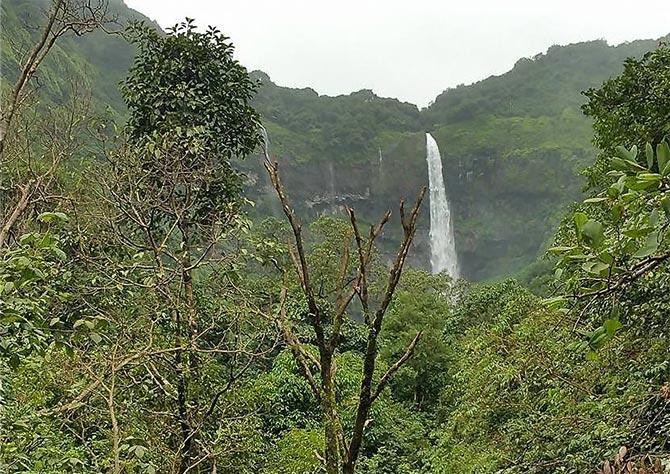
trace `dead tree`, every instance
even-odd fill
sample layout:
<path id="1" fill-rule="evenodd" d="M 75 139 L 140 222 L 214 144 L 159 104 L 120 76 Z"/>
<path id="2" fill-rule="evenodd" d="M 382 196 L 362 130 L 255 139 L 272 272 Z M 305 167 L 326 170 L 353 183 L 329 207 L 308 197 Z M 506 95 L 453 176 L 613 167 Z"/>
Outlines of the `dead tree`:
<path id="1" fill-rule="evenodd" d="M 272 161 L 266 151 L 265 166 L 292 230 L 294 243 L 291 253 L 300 286 L 307 302 L 310 323 L 313 329 L 319 355 L 318 359 L 306 351 L 303 344 L 294 333 L 286 315 L 284 304 L 286 290 L 282 290 L 279 320 L 286 344 L 291 350 L 298 367 L 320 405 L 324 424 L 326 445 L 324 458 L 327 474 L 353 473 L 360 451 L 371 407 L 392 377 L 412 355 L 421 335 L 419 331 L 407 347 L 404 355 L 383 374 L 378 382 L 374 382 L 378 350 L 378 338 L 383 326 L 384 317 L 392 301 L 416 230 L 418 214 L 425 194 L 425 188 L 421 190 L 409 215 L 405 213 L 404 201 L 400 201 L 400 216 L 403 234 L 399 249 L 391 266 L 380 302 L 375 308 L 371 307 L 369 288 L 371 267 L 374 244 L 391 217 L 390 211 L 385 214 L 377 224 L 370 227 L 367 239 L 362 236 L 353 208 L 347 209 L 356 248 L 357 269 L 352 280 L 347 274 L 350 257 L 347 247 L 343 253 L 340 264 L 334 309 L 329 309 L 319 304 L 310 276 L 302 233 L 302 225 L 290 204 L 279 176 L 277 161 Z M 338 349 L 343 322 L 354 299 L 360 300 L 368 333 L 363 359 L 362 377 L 354 426 L 351 433 L 345 433 L 337 411 L 335 387 L 335 376 L 336 370 L 334 356 Z"/>
<path id="2" fill-rule="evenodd" d="M 0 111 L 0 165 L 4 167 L 10 162 L 5 155 L 8 133 L 21 107 L 30 96 L 30 83 L 42 63 L 58 40 L 65 35 L 71 34 L 81 36 L 103 27 L 114 20 L 108 15 L 107 0 L 54 0 L 47 14 L 46 22 L 36 43 L 20 66 L 16 81 L 2 104 Z M 62 157 L 52 159 L 52 163 L 39 173 L 21 182 L 13 183 L 14 195 L 6 214 L 0 216 L 0 249 L 4 246 L 10 233 L 25 213 L 35 195 L 46 183 L 51 180 L 59 165 Z"/>

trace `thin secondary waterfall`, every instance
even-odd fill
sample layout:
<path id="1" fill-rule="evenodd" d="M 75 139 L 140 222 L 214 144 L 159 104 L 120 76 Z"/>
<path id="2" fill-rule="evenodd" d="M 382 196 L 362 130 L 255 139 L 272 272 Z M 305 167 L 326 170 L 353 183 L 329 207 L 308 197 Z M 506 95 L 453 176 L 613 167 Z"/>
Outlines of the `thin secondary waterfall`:
<path id="1" fill-rule="evenodd" d="M 268 201 L 270 204 L 273 216 L 277 217 L 282 214 L 282 210 L 278 201 L 274 193 L 271 181 L 267 173 L 262 173 L 267 181 L 266 188 L 267 189 Z M 272 161 L 270 153 L 270 140 L 267 131 L 264 126 L 260 125 L 260 130 L 263 141 L 262 151 L 264 157 L 268 162 Z"/>
<path id="2" fill-rule="evenodd" d="M 430 229 L 431 269 L 433 273 L 439 273 L 445 271 L 453 278 L 459 278 L 459 268 L 449 202 L 447 199 L 442 171 L 441 157 L 437 143 L 430 133 L 426 133 L 426 141 L 430 196 Z"/>
<path id="3" fill-rule="evenodd" d="M 383 185 L 383 157 L 381 147 L 379 147 L 378 164 L 378 181 L 380 189 Z"/>
<path id="4" fill-rule="evenodd" d="M 337 212 L 337 195 L 335 186 L 335 182 L 334 167 L 332 161 L 328 163 L 329 183 L 329 197 L 331 208 L 331 212 Z"/>

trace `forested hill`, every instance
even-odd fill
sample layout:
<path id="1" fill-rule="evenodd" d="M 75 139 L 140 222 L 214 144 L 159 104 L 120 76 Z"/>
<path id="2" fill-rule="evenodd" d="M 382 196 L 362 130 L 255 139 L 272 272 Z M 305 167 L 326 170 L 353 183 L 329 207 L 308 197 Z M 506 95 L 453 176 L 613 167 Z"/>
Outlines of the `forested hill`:
<path id="1" fill-rule="evenodd" d="M 431 131 L 437 139 L 443 155 L 448 196 L 453 200 L 457 247 L 465 277 L 485 279 L 517 272 L 534 261 L 550 237 L 564 205 L 578 197 L 582 184 L 575 172 L 593 160 L 590 123 L 580 113 L 581 92 L 620 72 L 623 60 L 654 48 L 657 40 L 631 42 L 614 47 L 600 41 L 553 47 L 532 59 L 520 59 L 509 73 L 442 92 L 431 106 L 421 111 L 414 105 L 379 97 L 368 89 L 336 97 L 323 96 L 310 89 L 294 89 L 277 86 L 261 71 L 254 74 L 262 84 L 255 101 L 270 136 L 272 150 L 284 164 L 286 184 L 302 213 L 312 217 L 347 204 L 357 207 L 364 219 L 371 219 L 387 208 L 394 207 L 399 195 L 410 196 L 427 183 L 424 131 Z M 133 48 L 117 36 L 98 32 L 83 38 L 65 38 L 39 71 L 39 84 L 53 101 L 71 94 L 73 82 L 77 88 L 90 87 L 94 101 L 117 117 L 125 113 L 116 87 L 132 60 Z M 2 50 L 2 78 L 13 79 L 22 53 L 27 52 L 38 30 L 46 0 L 6 0 L 2 2 L 2 42 L 13 46 Z M 248 175 L 248 193 L 257 203 L 258 214 L 271 214 L 275 200 L 268 195 L 267 182 L 258 160 L 250 160 L 241 165 Z M 127 7 L 121 0 L 110 2 L 120 27 L 131 19 L 148 20 Z M 417 242 L 418 264 L 427 264 L 427 213 L 424 213 Z"/>
<path id="2" fill-rule="evenodd" d="M 522 59 L 506 74 L 491 77 L 474 84 L 445 90 L 429 108 L 419 111 L 414 105 L 376 96 L 372 91 L 365 90 L 336 97 L 321 96 L 311 89 L 294 89 L 277 86 L 265 73 L 255 72 L 262 85 L 256 104 L 266 123 L 274 153 L 281 157 L 287 172 L 288 187 L 302 205 L 302 211 L 314 215 L 347 203 L 360 209 L 370 219 L 392 205 L 399 195 L 409 196 L 427 182 L 424 131 L 430 131 L 436 137 L 443 155 L 447 192 L 454 205 L 457 246 L 465 276 L 475 279 L 485 279 L 518 272 L 536 259 L 550 239 L 565 205 L 579 196 L 583 183 L 577 172 L 593 161 L 595 154 L 591 144 L 592 126 L 580 111 L 584 91 L 621 72 L 624 58 L 641 55 L 657 46 L 659 40 L 644 40 L 613 46 L 597 41 L 554 47 L 531 59 Z M 248 163 L 251 182 L 256 183 L 254 196 L 265 213 L 275 201 L 255 163 Z M 426 265 L 428 220 L 424 218 L 422 236 L 417 243 Z"/>
<path id="3" fill-rule="evenodd" d="M 251 73 L 235 59 L 230 38 L 189 18 L 164 33 L 154 25 L 123 30 L 124 24 L 144 17 L 117 0 L 54 0 L 45 20 L 40 18 L 49 1 L 2 0 L 2 75 L 0 115 L 0 473 L 345 474 L 670 474 L 670 46 L 643 41 L 612 47 L 600 41 L 551 48 L 546 54 L 518 62 L 509 73 L 446 91 L 426 110 L 364 90 L 336 97 L 278 86 L 264 72 Z M 426 271 L 429 229 L 427 200 L 435 193 L 445 216 L 444 191 L 417 194 L 439 166 L 436 143 L 426 132 L 435 136 L 441 149 L 464 278 Z M 261 167 L 261 147 L 280 158 Z M 590 184 L 587 200 L 581 194 L 580 168 Z M 536 260 L 549 240 L 548 259 Z"/>
<path id="4" fill-rule="evenodd" d="M 134 57 L 134 48 L 116 32 L 121 32 L 130 21 L 145 21 L 158 29 L 158 25 L 142 14 L 130 8 L 121 0 L 110 0 L 107 4 L 109 18 L 115 20 L 108 25 L 109 34 L 98 30 L 83 36 L 67 35 L 56 42 L 37 74 L 37 86 L 40 90 L 40 99 L 61 102 L 75 91 L 81 95 L 90 94 L 100 110 L 106 110 L 116 117 L 125 115 L 125 108 L 118 87 L 119 82 L 125 75 Z M 50 0 L 3 0 L 0 4 L 2 50 L 0 54 L 3 90 L 13 84 L 21 64 L 25 59 L 41 33 L 45 19 L 45 13 L 51 6 Z"/>

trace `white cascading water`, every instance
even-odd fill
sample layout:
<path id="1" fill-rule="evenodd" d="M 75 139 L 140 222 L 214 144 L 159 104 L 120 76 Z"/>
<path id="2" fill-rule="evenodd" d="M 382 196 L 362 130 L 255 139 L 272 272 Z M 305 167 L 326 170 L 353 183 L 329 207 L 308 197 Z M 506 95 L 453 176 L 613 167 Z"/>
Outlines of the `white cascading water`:
<path id="1" fill-rule="evenodd" d="M 441 157 L 437 143 L 430 133 L 426 133 L 427 160 L 429 180 L 430 200 L 430 229 L 431 269 L 433 273 L 440 273 L 445 271 L 453 278 L 459 278 L 459 268 L 455 244 L 454 232 L 452 223 L 450 205 L 447 199 L 442 171 Z"/>

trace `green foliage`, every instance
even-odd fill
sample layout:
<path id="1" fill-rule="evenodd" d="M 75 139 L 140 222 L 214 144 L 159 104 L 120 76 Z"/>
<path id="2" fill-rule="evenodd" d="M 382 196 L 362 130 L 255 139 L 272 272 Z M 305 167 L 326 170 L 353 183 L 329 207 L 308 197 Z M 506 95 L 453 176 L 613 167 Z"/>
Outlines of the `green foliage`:
<path id="1" fill-rule="evenodd" d="M 135 48 L 119 35 L 110 35 L 100 30 L 81 36 L 67 34 L 59 39 L 39 69 L 39 92 L 41 101 L 44 106 L 63 103 L 72 100 L 72 94 L 90 93 L 96 113 L 106 112 L 115 119 L 123 120 L 126 110 L 118 86 L 126 74 L 135 53 Z M 51 0 L 4 0 L 0 6 L 3 26 L 0 36 L 3 46 L 0 51 L 0 61 L 3 73 L 2 92 L 10 87 L 18 76 L 19 64 L 26 58 L 39 36 L 46 12 L 52 4 Z M 157 24 L 138 12 L 129 8 L 119 0 L 110 0 L 107 4 L 107 13 L 116 20 L 115 30 L 132 22 L 143 21 L 158 28 Z"/>
<path id="2" fill-rule="evenodd" d="M 270 452 L 267 461 L 267 467 L 261 472 L 264 474 L 315 474 L 323 472 L 321 463 L 316 454 L 323 451 L 325 444 L 323 438 L 323 430 L 320 428 L 306 428 L 304 429 L 293 429 L 289 431 L 279 440 L 274 448 Z"/>
<path id="3" fill-rule="evenodd" d="M 270 138 L 272 153 L 280 159 L 285 181 L 301 214 L 312 218 L 346 204 L 356 206 L 361 217 L 370 220 L 396 204 L 398 195 L 411 196 L 426 182 L 423 130 L 432 130 L 441 146 L 448 192 L 453 204 L 457 245 L 466 277 L 478 281 L 516 273 L 543 252 L 563 212 L 562 207 L 579 198 L 582 184 L 575 179 L 575 173 L 591 162 L 591 124 L 578 111 L 585 98 L 579 94 L 620 71 L 625 57 L 640 57 L 657 46 L 656 40 L 628 42 L 612 48 L 602 40 L 550 48 L 545 54 L 522 59 L 508 73 L 444 91 L 428 109 L 377 96 L 367 90 L 336 97 L 321 96 L 311 89 L 294 89 L 277 86 L 261 71 L 252 74 L 261 83 L 252 103 L 262 117 Z M 114 116 L 123 118 L 126 112 L 116 86 L 133 60 L 134 48 L 114 36 L 97 32 L 90 38 L 67 38 L 40 74 L 40 82 L 60 100 L 68 94 L 67 71 L 73 70 L 92 87 L 96 105 L 112 107 Z M 3 1 L 3 35 L 27 51 L 36 18 L 41 18 L 36 2 L 18 5 L 15 0 Z M 257 159 L 234 165 L 248 175 L 247 195 L 258 204 L 254 212 L 263 217 L 280 213 L 272 196 L 268 196 L 264 170 Z M 133 20 L 148 20 L 114 0 L 109 7 L 123 25 Z M 3 69 L 10 77 L 17 72 L 17 59 L 25 52 L 2 48 Z M 176 107 L 187 105 L 192 94 L 175 87 L 162 88 L 168 99 L 185 93 L 183 103 L 173 102 Z M 168 62 L 150 70 L 173 76 L 175 85 L 184 69 L 168 69 Z M 399 236 L 390 231 L 382 251 L 391 255 Z M 417 243 L 418 263 L 428 266 L 428 246 Z M 159 44 L 172 44 L 176 55 L 181 43 L 167 39 Z M 145 119 L 150 119 L 154 111 L 144 108 Z M 421 232 L 427 231 L 427 219 L 423 220 Z M 381 149 L 384 164 L 377 163 Z M 160 113 L 169 112 L 167 103 Z"/>
<path id="4" fill-rule="evenodd" d="M 652 367 L 666 367 L 669 340 L 662 327 L 667 327 L 667 321 L 644 335 L 618 334 L 618 345 L 603 347 L 596 358 L 585 360 L 583 351 L 573 349 L 582 338 L 572 330 L 574 323 L 561 314 L 543 309 L 539 300 L 512 281 L 473 289 L 454 312 L 464 314 L 448 327 L 452 358 L 449 368 L 453 380 L 443 390 L 441 411 L 444 422 L 437 430 L 437 446 L 430 454 L 431 472 L 458 473 L 486 472 L 523 473 L 574 473 L 593 472 L 624 445 L 639 452 L 665 453 L 663 431 L 657 421 L 650 422 L 655 435 L 639 437 L 651 419 L 666 419 L 669 415 L 659 391 L 661 381 L 667 380 L 668 373 L 648 370 Z"/>
<path id="5" fill-rule="evenodd" d="M 161 35 L 155 29 L 142 25 L 134 25 L 130 30 L 139 51 L 126 79 L 122 82 L 121 89 L 130 113 L 127 128 L 131 137 L 141 141 L 154 134 L 161 136 L 175 135 L 187 143 L 183 150 L 187 156 L 202 154 L 212 154 L 224 159 L 248 155 L 258 144 L 257 115 L 249 103 L 255 91 L 255 84 L 248 76 L 246 69 L 233 58 L 233 47 L 219 30 L 209 26 L 204 33 L 198 32 L 192 20 L 188 19 L 168 30 L 167 35 Z"/>
<path id="6" fill-rule="evenodd" d="M 203 33 L 198 32 L 191 19 L 170 29 L 167 35 L 161 35 L 153 29 L 142 25 L 134 25 L 130 30 L 139 49 L 134 63 L 121 87 L 129 112 L 126 130 L 138 161 L 132 165 L 136 174 L 147 173 L 146 185 L 151 189 L 158 183 L 164 190 L 163 200 L 172 195 L 175 185 L 180 200 L 195 200 L 190 219 L 216 220 L 239 192 L 239 178 L 231 166 L 230 159 L 245 157 L 255 149 L 260 139 L 258 132 L 258 116 L 249 103 L 256 88 L 245 70 L 233 57 L 233 47 L 217 29 L 210 27 Z M 196 182 L 196 187 L 189 186 L 189 193 L 181 188 L 186 180 Z"/>
<path id="7" fill-rule="evenodd" d="M 21 236 L 18 247 L 0 250 L 0 320 L 2 324 L 0 331 L 0 356 L 13 368 L 18 367 L 20 360 L 36 352 L 41 352 L 54 342 L 58 345 L 67 344 L 67 330 L 68 321 L 63 320 L 68 316 L 59 309 L 70 297 L 65 284 L 69 277 L 65 262 L 67 258 L 61 247 L 58 234 L 48 229 L 43 232 L 34 232 Z M 58 223 L 67 219 L 66 215 L 57 211 L 40 214 L 39 220 L 47 225 L 51 222 Z"/>
<path id="8" fill-rule="evenodd" d="M 642 58 L 628 58 L 624 63 L 624 69 L 621 74 L 604 82 L 601 86 L 587 90 L 584 94 L 589 100 L 583 107 L 584 114 L 594 119 L 595 145 L 604 152 L 613 155 L 616 146 L 624 146 L 630 148 L 635 145 L 642 150 L 647 142 L 655 147 L 670 131 L 670 112 L 669 108 L 670 86 L 670 77 L 667 72 L 670 67 L 670 48 L 662 43 L 658 48 L 645 54 Z"/>
<path id="9" fill-rule="evenodd" d="M 459 247 L 468 275 L 484 279 L 531 263 L 566 203 L 579 193 L 574 171 L 589 161 L 589 122 L 577 113 L 583 88 L 592 86 L 619 69 L 623 56 L 639 56 L 654 46 L 641 41 L 612 48 L 601 42 L 551 48 L 546 55 L 520 61 L 510 73 L 444 92 L 427 111 L 364 91 L 341 97 L 321 97 L 313 91 L 282 89 L 260 74 L 260 92 L 232 56 L 232 44 L 215 28 L 199 32 L 189 20 L 163 35 L 142 26 L 133 30 L 139 54 L 122 89 L 130 112 L 127 143 L 111 153 L 112 162 L 97 159 L 96 143 L 75 156 L 96 167 L 94 173 L 69 164 L 61 191 L 74 212 L 45 212 L 26 224 L 27 233 L 0 253 L 0 470 L 11 472 L 114 472 L 175 472 L 184 435 L 179 416 L 194 430 L 194 472 L 319 473 L 324 445 L 321 408 L 275 328 L 279 296 L 291 265 L 287 226 L 273 219 L 253 223 L 239 213 L 241 182 L 232 162 L 251 153 L 258 141 L 256 107 L 262 112 L 274 151 L 281 157 L 289 192 L 314 217 L 356 203 L 361 224 L 425 182 L 423 129 L 431 129 L 443 147 L 447 183 L 455 208 Z M 468 473 L 592 473 L 625 444 L 632 459 L 647 455 L 667 459 L 670 434 L 670 305 L 667 231 L 670 220 L 670 147 L 662 140 L 668 131 L 668 51 L 663 47 L 625 64 L 623 74 L 586 93 L 602 156 L 590 173 L 594 193 L 567 216 L 552 251 L 560 256 L 555 277 L 564 295 L 543 306 L 540 299 L 513 279 L 478 287 L 417 271 L 404 273 L 380 338 L 376 381 L 398 359 L 418 330 L 424 333 L 411 360 L 395 374 L 370 411 L 357 470 L 369 474 Z M 63 78 L 69 70 L 97 85 L 94 100 L 124 114 L 114 83 L 129 62 L 132 47 L 101 35 L 91 39 L 65 39 L 40 74 L 46 105 L 68 96 Z M 327 214 L 304 225 L 310 239 L 308 262 L 320 305 L 333 299 L 344 249 L 354 256 L 344 274 L 352 274 L 357 263 L 348 225 Z M 361 352 L 367 335 L 357 306 L 350 308 L 335 358 L 336 402 L 345 434 L 351 431 L 361 379 Z M 10 35 L 21 45 L 35 39 L 26 26 L 39 2 L 28 3 L 24 12 L 15 0 L 3 1 L 3 43 Z M 287 289 L 286 311 L 307 352 L 315 355 L 310 317 L 296 282 Z M 264 197 L 256 212 L 270 206 L 257 163 L 242 164 L 252 196 Z M 543 292 L 548 292 L 545 261 L 527 268 L 522 276 Z M 377 250 L 370 279 L 374 291 L 388 268 L 386 247 Z M 2 50 L 2 70 L 15 75 L 21 51 Z M 389 230 L 382 245 L 390 247 L 396 236 Z M 133 17 L 117 0 L 110 7 Z M 195 329 L 181 317 L 188 314 L 196 321 Z M 571 311 L 562 307 L 575 296 Z"/>
<path id="10" fill-rule="evenodd" d="M 364 162 L 377 158 L 378 147 L 384 143 L 383 134 L 397 134 L 409 131 L 420 132 L 422 125 L 419 111 L 416 106 L 393 99 L 377 97 L 371 90 L 363 90 L 344 96 L 331 97 L 320 95 L 311 89 L 295 89 L 280 87 L 274 84 L 267 75 L 257 70 L 253 74 L 261 86 L 254 102 L 268 126 L 271 139 L 276 146 L 275 153 L 303 163 L 313 161 Z"/>
<path id="11" fill-rule="evenodd" d="M 385 330 L 380 355 L 380 359 L 390 365 L 401 357 L 409 343 L 419 331 L 423 331 L 423 335 L 413 357 L 395 376 L 391 383 L 391 392 L 394 400 L 410 404 L 418 409 L 431 411 L 438 400 L 440 392 L 447 382 L 449 359 L 447 342 L 442 334 L 445 322 L 451 318 L 452 302 L 459 297 L 460 289 L 446 274 L 434 275 L 416 271 L 410 271 L 403 274 L 401 284 L 385 322 Z"/>
<path id="12" fill-rule="evenodd" d="M 584 113 L 594 119 L 593 125 L 595 134 L 594 143 L 601 151 L 597 161 L 586 173 L 590 186 L 598 190 L 602 186 L 611 184 L 606 174 L 613 165 L 608 162 L 616 155 L 617 147 L 631 148 L 635 145 L 639 151 L 645 150 L 645 154 L 639 153 L 639 164 L 647 163 L 647 167 L 655 172 L 663 172 L 648 161 L 649 149 L 645 146 L 648 142 L 653 149 L 670 131 L 670 76 L 667 71 L 670 66 L 670 49 L 662 42 L 657 49 L 647 52 L 641 59 L 629 58 L 625 61 L 623 73 L 606 81 L 599 88 L 592 88 L 584 93 L 588 101 L 583 107 Z"/>
<path id="13" fill-rule="evenodd" d="M 570 297 L 576 298 L 575 309 L 590 315 L 589 305 L 595 303 L 602 313 L 595 329 L 583 330 L 584 338 L 579 347 L 596 350 L 612 339 L 621 325 L 620 318 L 628 319 L 638 302 L 628 301 L 625 295 L 632 287 L 653 285 L 665 268 L 668 257 L 667 227 L 669 222 L 670 184 L 670 146 L 665 138 L 670 120 L 666 92 L 670 86 L 669 49 L 663 45 L 639 60 L 629 59 L 621 75 L 605 82 L 600 89 L 590 89 L 586 94 L 590 101 L 583 109 L 594 118 L 595 142 L 601 149 L 597 162 L 587 171 L 593 194 L 579 206 L 572 218 L 573 223 L 564 225 L 559 233 L 556 246 L 549 249 L 560 256 L 556 271 L 566 297 L 553 299 L 552 304 L 558 307 L 568 303 Z"/>

